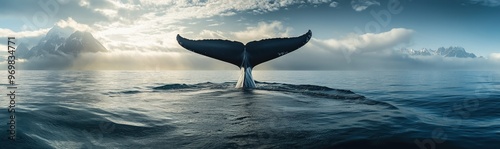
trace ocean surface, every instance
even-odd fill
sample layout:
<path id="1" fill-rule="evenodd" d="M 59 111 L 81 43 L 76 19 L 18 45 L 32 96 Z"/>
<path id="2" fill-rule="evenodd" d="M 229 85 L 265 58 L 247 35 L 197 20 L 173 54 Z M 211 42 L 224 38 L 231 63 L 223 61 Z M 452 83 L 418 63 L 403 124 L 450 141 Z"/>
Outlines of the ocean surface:
<path id="1" fill-rule="evenodd" d="M 19 70 L 16 74 L 17 87 L 16 95 L 16 124 L 17 140 L 13 142 L 7 139 L 8 121 L 8 97 L 3 96 L 0 105 L 0 129 L 0 148 L 204 148 L 334 148 L 437 149 L 454 148 L 491 149 L 500 147 L 500 72 L 496 71 L 253 71 L 258 89 L 244 90 L 234 88 L 239 74 L 239 70 L 229 71 L 37 71 Z M 8 94 L 5 84 L 1 84 L 0 91 L 3 95 Z"/>

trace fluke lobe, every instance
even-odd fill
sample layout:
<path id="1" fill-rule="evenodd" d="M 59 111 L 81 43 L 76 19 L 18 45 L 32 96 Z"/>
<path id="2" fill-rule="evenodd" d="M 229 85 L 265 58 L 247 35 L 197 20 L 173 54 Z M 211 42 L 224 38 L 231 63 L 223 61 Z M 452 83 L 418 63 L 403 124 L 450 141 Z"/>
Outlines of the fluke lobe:
<path id="1" fill-rule="evenodd" d="M 235 88 L 243 88 L 247 89 L 256 87 L 255 82 L 252 76 L 252 71 L 253 67 L 265 62 L 279 57 L 296 50 L 306 44 L 310 40 L 312 33 L 310 30 L 306 33 L 298 37 L 284 38 L 275 38 L 249 42 L 245 45 L 241 42 L 217 39 L 192 40 L 184 38 L 178 34 L 177 39 L 178 43 L 187 50 L 216 59 L 239 66 L 241 73 Z"/>

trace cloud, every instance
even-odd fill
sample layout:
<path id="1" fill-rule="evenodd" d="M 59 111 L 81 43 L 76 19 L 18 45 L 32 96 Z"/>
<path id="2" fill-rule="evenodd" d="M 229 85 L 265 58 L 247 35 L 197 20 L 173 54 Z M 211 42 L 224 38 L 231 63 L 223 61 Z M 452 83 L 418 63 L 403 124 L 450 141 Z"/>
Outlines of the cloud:
<path id="1" fill-rule="evenodd" d="M 38 43 L 41 38 L 45 37 L 45 36 L 51 28 L 42 28 L 35 30 L 24 30 L 16 32 L 9 29 L 0 28 L 0 37 L 4 37 L 13 36 L 17 38 L 17 44 L 23 43 L 28 45 L 26 46 L 30 47 L 33 46 Z M 92 31 L 90 27 L 88 25 L 79 23 L 74 20 L 70 17 L 65 20 L 60 20 L 54 24 L 62 28 L 68 28 L 73 31 L 79 30 L 80 31 Z"/>
<path id="2" fill-rule="evenodd" d="M 192 30 L 186 31 L 186 20 L 201 19 L 210 18 L 216 16 L 229 16 L 234 15 L 240 12 L 251 12 L 260 14 L 278 10 L 302 2 L 298 0 L 273 0 L 237 1 L 221 1 L 187 0 L 183 1 L 173 0 L 158 1 L 154 0 L 140 0 L 134 1 L 112 0 L 94 1 L 96 0 L 79 0 L 75 1 L 61 0 L 48 0 L 47 3 L 52 5 L 48 8 L 54 8 L 55 13 L 49 17 L 49 21 L 44 25 L 25 25 L 24 30 L 36 30 L 41 27 L 46 28 L 50 28 L 54 25 L 65 27 L 69 27 L 75 30 L 90 31 L 104 46 L 110 50 L 161 50 L 159 49 L 175 50 L 180 48 L 177 44 L 174 37 L 178 34 L 189 34 Z M 31 17 L 39 12 L 44 12 L 44 6 L 37 3 L 33 3 L 25 4 L 21 1 L 9 1 L 0 6 L 0 11 L 8 9 L 7 15 L 15 15 L 11 12 L 19 12 L 21 16 L 28 18 L 29 22 Z M 280 34 L 265 28 L 266 27 L 277 28 L 281 31 L 288 32 L 287 28 L 279 28 L 280 24 L 271 24 L 267 26 L 259 26 L 264 28 L 259 31 L 269 31 L 274 34 L 265 33 L 260 36 L 254 31 L 242 32 L 252 36 L 241 39 L 248 40 L 251 38 L 269 38 L 277 35 L 284 36 L 287 34 Z M 205 29 L 202 33 L 208 37 L 227 37 L 219 32 L 216 34 Z M 316 4 L 329 2 L 332 0 L 308 0 L 312 3 Z M 7 7 L 22 6 L 27 6 L 22 9 L 16 10 Z M 220 24 L 210 24 L 214 27 L 219 27 Z"/>
<path id="3" fill-rule="evenodd" d="M 332 2 L 331 2 L 329 6 L 332 7 L 337 7 L 339 3 L 335 1 L 334 1 Z"/>
<path id="4" fill-rule="evenodd" d="M 95 23 L 90 27 L 94 30 L 93 35 L 103 43 L 105 47 L 111 50 L 160 50 L 179 51 L 180 47 L 175 40 L 175 35 L 180 34 L 188 36 L 192 34 L 194 38 L 200 38 L 204 37 L 217 38 L 228 37 L 219 31 L 203 30 L 195 31 L 202 34 L 202 36 L 193 33 L 193 28 L 190 30 L 185 30 L 188 23 L 194 20 L 205 19 L 217 16 L 223 16 L 234 15 L 238 12 L 244 11 L 262 13 L 278 10 L 283 7 L 299 2 L 294 0 L 268 1 L 264 0 L 250 1 L 200 1 L 196 0 L 190 1 L 181 1 L 173 0 L 162 1 L 142 0 L 138 2 L 143 12 L 136 12 L 135 4 L 128 4 L 132 6 L 120 6 L 125 9 L 117 12 L 122 17 L 121 13 L 128 12 L 141 13 L 139 17 L 125 18 L 111 22 L 107 21 L 103 21 Z M 270 33 L 262 34 L 267 36 L 261 36 L 249 32 L 252 36 L 247 37 L 243 39 L 258 38 L 262 37 L 269 38 L 277 34 L 267 35 Z M 207 26 L 218 28 L 222 23 L 211 23 Z M 279 27 L 279 24 L 272 24 L 258 27 Z M 122 4 L 119 2 L 108 2 L 114 6 Z M 112 17 L 115 12 L 109 12 L 108 16 Z M 192 24 L 195 30 L 199 24 Z M 271 31 L 268 29 L 262 29 L 265 31 Z"/>
<path id="5" fill-rule="evenodd" d="M 26 30 L 28 31 L 22 31 L 16 32 L 9 29 L 0 28 L 0 38 L 15 37 L 16 39 L 16 45 L 23 44 L 29 48 L 35 45 L 35 43 L 39 42 L 39 40 L 43 38 L 47 33 L 50 29 L 51 28 L 45 28 L 32 31 Z M 3 47 L 0 51 L 6 51 L 5 47 L 4 49 Z M 2 53 L 0 56 L 6 55 L 8 53 Z"/>
<path id="6" fill-rule="evenodd" d="M 183 29 L 187 28 L 181 25 L 174 24 L 174 22 L 170 20 L 162 20 L 164 17 L 155 17 L 155 13 L 150 13 L 138 19 L 132 24 L 120 22 L 106 23 L 99 23 L 94 25 L 93 28 L 95 30 L 94 35 L 108 50 L 117 51 L 137 50 L 140 51 L 171 50 L 180 49 L 180 48 L 175 39 L 176 35 L 186 33 Z"/>
<path id="7" fill-rule="evenodd" d="M 354 10 L 359 12 L 364 10 L 373 5 L 377 5 L 380 6 L 380 3 L 378 1 L 374 0 L 353 0 L 351 3 L 352 7 Z"/>
<path id="8" fill-rule="evenodd" d="M 329 3 L 333 0 L 308 0 L 308 3 L 314 4 L 318 4 Z"/>
<path id="9" fill-rule="evenodd" d="M 210 24 L 207 26 L 220 26 L 224 24 L 224 22 L 220 23 L 216 23 Z"/>
<path id="10" fill-rule="evenodd" d="M 225 36 L 224 32 L 220 31 L 202 30 L 199 35 L 200 38 L 205 39 L 229 39 Z"/>
<path id="11" fill-rule="evenodd" d="M 68 20 L 61 20 L 56 23 L 56 25 L 62 28 L 70 28 L 76 31 L 87 31 L 92 32 L 92 30 L 89 26 L 85 24 L 81 24 L 77 22 L 70 17 L 66 19 Z"/>
<path id="12" fill-rule="evenodd" d="M 262 64 L 254 68 L 257 70 L 267 69 L 274 70 L 492 70 L 500 67 L 500 59 L 497 60 L 480 58 L 461 58 L 434 56 L 411 56 L 393 51 L 389 51 L 386 53 L 354 53 L 350 56 L 351 61 L 347 61 L 342 51 L 336 51 L 316 46 L 312 43 L 308 43 L 305 47 L 284 56 Z"/>
<path id="13" fill-rule="evenodd" d="M 355 69 L 374 69 L 388 67 L 401 67 L 399 61 L 401 56 L 392 52 L 396 46 L 408 44 L 411 40 L 414 31 L 409 29 L 401 28 L 396 28 L 389 31 L 377 34 L 369 33 L 361 35 L 352 34 L 345 38 L 341 39 L 318 39 L 313 37 L 304 47 L 281 58 L 262 64 L 258 69 L 333 69 L 335 70 L 340 69 L 344 70 Z M 375 65 L 375 67 L 369 66 L 367 65 Z M 303 60 L 308 59 L 307 62 Z"/>
<path id="14" fill-rule="evenodd" d="M 479 4 L 485 6 L 491 7 L 495 7 L 500 6 L 500 0 L 471 0 L 469 1 L 473 4 Z"/>
<path id="15" fill-rule="evenodd" d="M 500 63 L 500 53 L 491 53 L 489 57 L 489 59 L 491 59 L 495 61 L 499 61 Z"/>
<path id="16" fill-rule="evenodd" d="M 460 58 L 436 56 L 411 56 L 397 51 L 400 47 L 404 47 L 411 43 L 414 33 L 412 29 L 399 28 L 395 28 L 385 32 L 376 34 L 370 33 L 359 35 L 353 34 L 341 39 L 321 39 L 313 38 L 310 42 L 300 49 L 277 59 L 264 63 L 256 67 L 256 69 L 298 69 L 309 70 L 314 69 L 337 70 L 423 70 L 472 69 L 477 69 L 486 70 L 500 67 L 500 53 L 494 53 L 490 55 L 489 59 L 479 58 Z"/>
<path id="17" fill-rule="evenodd" d="M 377 34 L 372 33 L 368 33 L 361 35 L 352 34 L 346 38 L 342 39 L 325 39 L 327 40 L 313 39 L 313 40 L 317 45 L 322 46 L 329 49 L 336 50 L 344 51 L 361 53 L 368 52 L 379 52 L 392 49 L 394 47 L 401 44 L 408 44 L 411 40 L 414 31 L 410 29 L 400 28 L 394 28 L 389 31 Z"/>
<path id="18" fill-rule="evenodd" d="M 231 34 L 239 41 L 245 43 L 251 41 L 270 38 L 285 37 L 289 36 L 289 32 L 293 29 L 289 27 L 284 27 L 280 21 L 273 21 L 269 23 L 265 22 L 259 22 L 257 26 L 255 27 L 247 27 L 246 30 L 242 31 L 232 32 Z"/>
<path id="19" fill-rule="evenodd" d="M 104 8 L 110 7 L 114 6 L 110 3 L 107 3 L 107 1 L 98 1 L 92 0 L 88 2 L 89 7 L 82 7 L 80 4 L 81 1 L 76 0 L 72 1 L 54 0 L 48 0 L 28 2 L 24 0 L 20 0 L 16 1 L 8 1 L 2 2 L 2 5 L 0 5 L 0 14 L 9 17 L 14 17 L 23 22 L 25 25 L 24 29 L 35 30 L 42 28 L 49 28 L 53 26 L 57 21 L 71 17 L 77 21 L 82 23 L 89 24 L 95 23 L 104 20 L 106 20 L 106 16 L 98 12 L 96 12 L 92 9 L 99 8 L 99 9 Z"/>
<path id="20" fill-rule="evenodd" d="M 292 0 L 275 0 L 271 1 L 265 0 L 241 1 L 200 1 L 196 0 L 192 1 L 185 1 L 169 0 L 165 1 L 147 0 L 141 0 L 142 7 L 168 7 L 167 14 L 176 14 L 171 17 L 194 18 L 205 18 L 214 16 L 218 16 L 232 14 L 236 11 L 251 11 L 257 13 L 265 13 L 279 10 L 281 7 L 285 7 L 293 4 L 298 3 L 298 1 Z"/>
<path id="21" fill-rule="evenodd" d="M 109 9 L 94 9 L 94 11 L 98 12 L 107 17 L 110 19 L 117 17 L 118 10 L 117 12 L 117 10 Z"/>
<path id="22" fill-rule="evenodd" d="M 49 28 L 45 29 L 41 29 L 33 31 L 25 31 L 15 32 L 9 29 L 0 28 L 0 37 L 7 37 L 12 36 L 18 38 L 23 38 L 36 37 L 43 36 L 51 29 Z"/>

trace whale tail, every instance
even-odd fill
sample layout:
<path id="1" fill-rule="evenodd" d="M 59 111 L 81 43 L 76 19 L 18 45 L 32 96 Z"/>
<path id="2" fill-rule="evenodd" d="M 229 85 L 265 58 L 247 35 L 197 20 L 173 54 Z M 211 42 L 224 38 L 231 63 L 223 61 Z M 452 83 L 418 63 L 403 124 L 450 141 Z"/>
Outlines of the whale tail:
<path id="1" fill-rule="evenodd" d="M 237 88 L 255 88 L 255 82 L 252 76 L 252 71 L 253 67 L 265 62 L 279 57 L 296 50 L 306 44 L 310 40 L 312 33 L 310 30 L 306 33 L 298 37 L 286 38 L 279 38 L 267 39 L 256 41 L 251 41 L 245 45 L 241 42 L 217 39 L 193 40 L 187 39 L 177 34 L 177 40 L 180 45 L 186 49 L 199 54 L 203 55 L 229 63 L 230 63 L 239 67 L 241 72 L 238 82 L 236 85 Z"/>

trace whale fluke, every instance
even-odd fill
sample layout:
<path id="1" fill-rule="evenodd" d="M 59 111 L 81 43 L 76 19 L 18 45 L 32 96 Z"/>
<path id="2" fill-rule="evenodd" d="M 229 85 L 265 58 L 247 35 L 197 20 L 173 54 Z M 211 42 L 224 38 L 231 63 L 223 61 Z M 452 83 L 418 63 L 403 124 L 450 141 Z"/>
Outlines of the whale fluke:
<path id="1" fill-rule="evenodd" d="M 245 46 L 242 42 L 216 39 L 192 40 L 184 38 L 178 34 L 177 36 L 177 40 L 180 45 L 186 49 L 194 52 L 203 55 L 223 61 L 238 66 L 241 71 L 240 77 L 236 86 L 238 88 L 255 88 L 255 82 L 251 74 L 253 67 L 254 67 L 260 64 L 284 55 L 296 50 L 306 44 L 310 40 L 312 33 L 310 30 L 306 33 L 298 37 L 286 38 L 275 38 L 249 42 Z"/>

